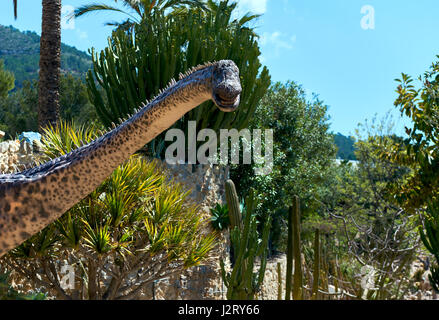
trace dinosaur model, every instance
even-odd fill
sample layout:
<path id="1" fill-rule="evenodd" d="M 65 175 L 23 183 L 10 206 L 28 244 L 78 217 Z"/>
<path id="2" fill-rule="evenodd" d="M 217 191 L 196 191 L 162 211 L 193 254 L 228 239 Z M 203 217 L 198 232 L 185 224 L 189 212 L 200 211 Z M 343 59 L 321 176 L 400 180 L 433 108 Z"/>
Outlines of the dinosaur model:
<path id="1" fill-rule="evenodd" d="M 140 148 L 170 127 L 186 113 L 211 98 L 221 111 L 232 112 L 238 107 L 240 101 L 241 87 L 238 68 L 233 61 L 223 60 L 197 67 L 181 76 L 177 83 L 174 79 L 152 102 L 143 104 L 129 119 L 92 142 L 67 154 L 25 171 L 18 173 L 0 175 L 0 257 L 44 228 L 99 186 L 114 170 Z"/>

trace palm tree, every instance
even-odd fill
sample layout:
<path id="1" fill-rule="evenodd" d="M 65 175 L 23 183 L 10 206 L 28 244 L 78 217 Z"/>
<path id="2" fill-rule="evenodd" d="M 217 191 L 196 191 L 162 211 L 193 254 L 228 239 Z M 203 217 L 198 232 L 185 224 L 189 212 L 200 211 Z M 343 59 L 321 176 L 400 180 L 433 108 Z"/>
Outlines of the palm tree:
<path id="1" fill-rule="evenodd" d="M 54 126 L 59 118 L 59 84 L 61 61 L 61 0 L 42 0 L 42 30 L 40 43 L 39 99 L 38 116 L 39 130 L 42 131 L 42 129 L 50 124 Z"/>
<path id="2" fill-rule="evenodd" d="M 129 9 L 129 11 L 125 11 L 114 6 L 107 5 L 102 3 L 95 3 L 79 7 L 75 9 L 71 16 L 76 18 L 92 12 L 101 11 L 110 11 L 122 13 L 129 17 L 124 22 L 108 22 L 104 25 L 115 26 L 126 30 L 131 28 L 136 24 L 140 23 L 142 19 L 157 10 L 162 11 L 169 9 L 183 8 L 186 6 L 196 6 L 205 9 L 207 9 L 203 0 L 121 0 L 123 6 Z M 116 4 L 118 0 L 113 0 Z"/>
<path id="3" fill-rule="evenodd" d="M 17 0 L 13 0 L 14 12 L 14 18 L 17 19 Z"/>
<path id="4" fill-rule="evenodd" d="M 42 32 L 40 42 L 40 59 L 39 84 L 38 115 L 39 131 L 50 124 L 54 126 L 59 118 L 59 84 L 61 61 L 61 0 L 42 0 Z M 17 0 L 13 0 L 14 10 L 14 18 L 17 19 Z"/>

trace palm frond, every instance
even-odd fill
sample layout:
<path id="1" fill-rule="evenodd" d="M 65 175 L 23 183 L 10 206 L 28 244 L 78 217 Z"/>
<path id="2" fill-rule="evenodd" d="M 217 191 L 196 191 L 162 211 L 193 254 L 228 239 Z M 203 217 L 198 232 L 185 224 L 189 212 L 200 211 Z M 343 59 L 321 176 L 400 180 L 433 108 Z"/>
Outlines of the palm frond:
<path id="1" fill-rule="evenodd" d="M 77 18 L 88 14 L 93 13 L 100 11 L 110 11 L 115 12 L 122 13 L 131 17 L 134 21 L 138 22 L 138 19 L 130 13 L 115 7 L 104 4 L 100 4 L 94 3 L 95 4 L 84 5 L 77 8 L 76 8 L 72 14 L 75 18 Z"/>

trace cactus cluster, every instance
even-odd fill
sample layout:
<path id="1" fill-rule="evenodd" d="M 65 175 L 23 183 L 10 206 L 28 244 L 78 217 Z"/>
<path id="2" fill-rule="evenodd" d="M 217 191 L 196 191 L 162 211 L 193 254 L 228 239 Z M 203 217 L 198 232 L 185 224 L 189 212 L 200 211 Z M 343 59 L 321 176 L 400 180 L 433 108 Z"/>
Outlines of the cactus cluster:
<path id="1" fill-rule="evenodd" d="M 226 187 L 226 198 L 229 209 L 231 228 L 231 242 L 235 256 L 235 261 L 231 272 L 226 272 L 223 260 L 220 261 L 223 280 L 227 288 L 227 300 L 253 300 L 260 289 L 264 278 L 268 252 L 268 238 L 271 225 L 271 217 L 268 218 L 264 226 L 262 236 L 262 242 L 258 237 L 256 216 L 253 213 L 256 203 L 255 197 L 252 191 L 245 200 L 246 208 L 246 213 L 243 221 L 235 186 L 232 180 L 228 180 L 225 185 Z M 260 259 L 260 266 L 257 272 L 254 271 L 255 263 L 258 256 Z"/>
<path id="2" fill-rule="evenodd" d="M 288 223 L 287 254 L 286 279 L 285 296 L 285 300 L 291 300 L 291 292 L 293 300 L 301 300 L 305 298 L 304 287 L 303 263 L 302 259 L 300 231 L 300 218 L 301 214 L 300 207 L 300 199 L 296 195 L 293 200 L 293 205 L 289 208 Z M 319 296 L 319 287 L 322 270 L 322 262 L 320 243 L 320 230 L 316 228 L 314 239 L 314 257 L 311 295 L 311 299 L 316 300 Z M 278 298 L 282 299 L 282 286 L 281 267 L 278 263 Z"/>
<path id="3" fill-rule="evenodd" d="M 300 241 L 300 199 L 296 196 L 294 197 L 293 206 L 289 208 L 288 223 L 287 263 L 286 286 L 286 291 L 285 300 L 291 300 L 291 291 L 293 294 L 293 300 L 302 300 L 302 285 L 303 281 L 302 260 Z M 294 264 L 294 275 L 292 274 L 293 268 L 293 262 Z"/>

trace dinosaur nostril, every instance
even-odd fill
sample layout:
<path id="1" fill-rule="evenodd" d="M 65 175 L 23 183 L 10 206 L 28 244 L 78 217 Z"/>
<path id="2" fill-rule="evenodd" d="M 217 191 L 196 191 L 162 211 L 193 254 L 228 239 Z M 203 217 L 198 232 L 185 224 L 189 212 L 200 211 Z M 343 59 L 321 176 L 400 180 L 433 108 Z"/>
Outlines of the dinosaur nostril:
<path id="1" fill-rule="evenodd" d="M 240 95 L 241 91 L 241 88 L 237 88 L 236 86 L 226 85 L 222 85 L 224 86 L 219 86 L 216 93 L 219 98 L 226 101 L 231 101 L 236 100 L 236 98 Z"/>

